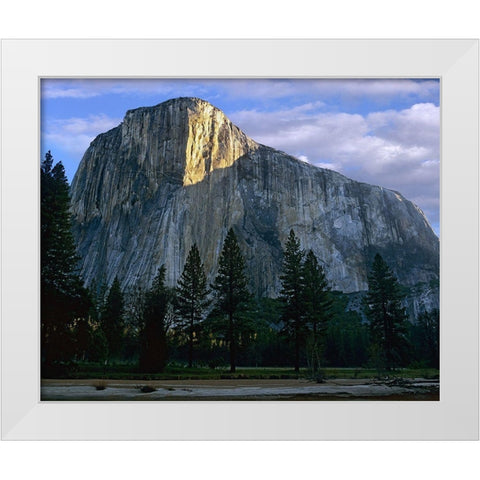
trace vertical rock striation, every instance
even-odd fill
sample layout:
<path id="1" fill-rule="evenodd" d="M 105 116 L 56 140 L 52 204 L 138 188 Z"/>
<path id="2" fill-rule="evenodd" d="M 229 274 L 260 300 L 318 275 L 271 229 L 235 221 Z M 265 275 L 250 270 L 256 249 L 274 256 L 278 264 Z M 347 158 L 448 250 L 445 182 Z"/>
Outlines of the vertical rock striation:
<path id="1" fill-rule="evenodd" d="M 134 284 L 149 285 L 159 266 L 166 264 L 168 284 L 174 285 L 180 275 L 190 247 L 196 241 L 210 281 L 215 276 L 218 259 L 226 233 L 231 226 L 236 231 L 245 256 L 252 289 L 259 295 L 278 295 L 283 246 L 292 227 L 304 248 L 312 249 L 325 268 L 332 288 L 349 293 L 367 289 L 367 271 L 375 253 L 380 252 L 404 285 L 429 284 L 439 281 L 439 242 L 420 209 L 397 192 L 351 180 L 334 171 L 318 168 L 251 140 L 227 119 L 222 112 L 207 102 L 194 98 L 177 98 L 156 106 L 128 111 L 119 126 L 97 137 L 86 151 L 72 184 L 72 210 L 74 218 L 74 231 L 81 259 L 81 272 L 87 284 L 106 282 L 110 284 L 117 275 L 124 288 Z"/>

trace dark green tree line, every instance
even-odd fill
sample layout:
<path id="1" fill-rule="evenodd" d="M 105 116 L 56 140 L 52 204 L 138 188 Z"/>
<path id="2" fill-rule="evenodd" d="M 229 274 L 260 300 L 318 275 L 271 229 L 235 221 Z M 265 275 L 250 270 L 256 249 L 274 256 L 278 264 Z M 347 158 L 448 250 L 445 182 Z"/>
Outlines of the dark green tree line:
<path id="1" fill-rule="evenodd" d="M 211 287 L 215 298 L 213 310 L 209 308 L 207 279 L 197 246 L 192 246 L 174 292 L 165 286 L 165 266 L 159 269 L 150 289 L 132 292 L 129 305 L 116 277 L 109 290 L 106 284 L 97 302 L 84 286 L 77 269 L 78 260 L 71 225 L 69 185 L 61 162 L 55 164 L 49 151 L 41 164 L 41 337 L 42 375 L 50 367 L 82 359 L 100 361 L 110 358 L 139 360 L 139 369 L 145 372 L 160 372 L 167 366 L 169 345 L 173 343 L 169 329 L 172 313 L 176 315 L 175 332 L 181 332 L 176 353 L 191 366 L 217 349 L 230 364 L 230 372 L 235 372 L 238 364 L 293 365 L 297 373 L 305 362 L 316 371 L 321 364 L 339 366 L 361 366 L 367 362 L 366 352 L 370 350 L 379 365 L 388 370 L 405 365 L 411 360 L 436 369 L 439 365 L 439 310 L 421 313 L 415 323 L 409 324 L 402 303 L 404 299 L 402 289 L 392 271 L 379 254 L 375 256 L 368 278 L 369 289 L 365 299 L 365 314 L 367 321 L 356 312 L 347 311 L 347 297 L 330 291 L 324 270 L 313 251 L 303 251 L 295 232 L 291 230 L 284 247 L 279 299 L 257 299 L 254 303 L 249 291 L 244 258 L 233 229 L 228 230 L 218 262 L 218 273 Z"/>
<path id="2" fill-rule="evenodd" d="M 440 317 L 438 308 L 430 311 L 424 311 L 419 314 L 414 324 L 410 325 L 409 335 L 413 350 L 413 360 L 422 366 L 439 369 L 440 355 Z"/>
<path id="3" fill-rule="evenodd" d="M 370 351 L 369 344 L 370 346 L 369 326 L 362 318 L 359 312 L 348 310 L 348 297 L 340 292 L 331 292 L 332 299 L 331 318 L 329 319 L 325 338 L 325 349 L 324 353 L 325 365 L 337 367 L 363 367 L 368 365 Z"/>

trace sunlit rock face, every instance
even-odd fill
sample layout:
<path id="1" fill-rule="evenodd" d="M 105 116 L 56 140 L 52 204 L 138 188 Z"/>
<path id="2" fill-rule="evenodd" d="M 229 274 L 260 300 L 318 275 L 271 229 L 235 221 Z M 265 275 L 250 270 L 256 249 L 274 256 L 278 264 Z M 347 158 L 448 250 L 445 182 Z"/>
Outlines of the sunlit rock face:
<path id="1" fill-rule="evenodd" d="M 87 284 L 111 283 L 116 275 L 124 288 L 134 285 L 149 286 L 159 266 L 165 263 L 168 284 L 174 285 L 182 272 L 188 252 L 193 243 L 197 244 L 210 281 L 214 279 L 224 239 L 229 228 L 234 227 L 245 257 L 251 289 L 258 295 L 276 296 L 279 292 L 282 248 L 292 227 L 305 249 L 312 249 L 325 268 L 331 288 L 349 293 L 367 289 L 367 273 L 375 253 L 380 252 L 404 285 L 436 284 L 439 273 L 439 242 L 420 209 L 396 192 L 351 180 L 336 172 L 312 166 L 284 153 L 254 142 L 229 121 L 222 112 L 207 102 L 194 98 L 178 98 L 156 106 L 128 111 L 119 126 L 97 137 L 86 151 L 72 184 L 72 210 L 74 218 L 74 232 L 81 261 L 81 272 Z"/>

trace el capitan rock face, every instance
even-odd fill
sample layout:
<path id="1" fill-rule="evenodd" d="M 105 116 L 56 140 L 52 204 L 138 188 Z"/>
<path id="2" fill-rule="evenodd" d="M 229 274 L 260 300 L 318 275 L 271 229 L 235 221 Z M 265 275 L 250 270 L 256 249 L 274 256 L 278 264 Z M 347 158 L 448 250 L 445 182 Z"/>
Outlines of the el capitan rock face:
<path id="1" fill-rule="evenodd" d="M 412 286 L 423 281 L 426 285 L 439 281 L 439 242 L 420 209 L 396 192 L 351 180 L 336 172 L 312 166 L 284 153 L 254 142 L 229 121 L 222 112 L 207 102 L 196 98 L 177 98 L 156 106 L 128 111 L 119 126 L 97 137 L 86 151 L 72 184 L 72 210 L 74 218 L 74 232 L 81 260 L 81 272 L 87 284 L 106 282 L 110 285 L 116 275 L 124 288 L 136 284 L 149 286 L 159 266 L 165 264 L 168 284 L 174 285 L 182 272 L 188 252 L 193 243 L 197 243 L 209 280 L 213 281 L 224 239 L 229 228 L 234 228 L 246 260 L 252 290 L 258 295 L 278 295 L 283 246 L 292 227 L 305 249 L 312 249 L 325 268 L 331 288 L 349 293 L 367 289 L 367 273 L 374 255 L 379 252 L 395 272 L 402 284 Z"/>

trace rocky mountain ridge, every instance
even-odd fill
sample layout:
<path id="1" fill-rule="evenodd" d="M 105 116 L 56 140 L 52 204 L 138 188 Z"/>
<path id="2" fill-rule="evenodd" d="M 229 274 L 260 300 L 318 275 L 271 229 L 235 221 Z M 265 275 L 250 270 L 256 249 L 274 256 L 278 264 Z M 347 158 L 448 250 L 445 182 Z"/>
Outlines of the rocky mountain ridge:
<path id="1" fill-rule="evenodd" d="M 153 107 L 144 107 L 128 111 L 120 126 L 98 136 L 86 151 L 72 184 L 72 208 L 75 235 L 81 260 L 81 273 L 87 284 L 105 282 L 110 285 L 116 275 L 124 288 L 137 284 L 148 287 L 160 264 L 166 264 L 168 284 L 174 285 L 180 276 L 191 244 L 197 243 L 210 282 L 216 273 L 218 259 L 228 228 L 234 227 L 246 260 L 251 289 L 259 296 L 278 295 L 283 246 L 292 227 L 304 248 L 312 249 L 325 268 L 331 288 L 348 293 L 367 290 L 367 273 L 373 257 L 378 251 L 391 266 L 402 284 L 409 286 L 439 282 L 439 242 L 420 209 L 397 192 L 355 181 L 333 171 L 316 167 L 250 139 L 219 110 L 206 101 L 195 98 L 176 98 Z"/>

